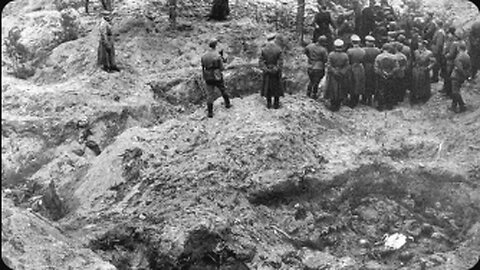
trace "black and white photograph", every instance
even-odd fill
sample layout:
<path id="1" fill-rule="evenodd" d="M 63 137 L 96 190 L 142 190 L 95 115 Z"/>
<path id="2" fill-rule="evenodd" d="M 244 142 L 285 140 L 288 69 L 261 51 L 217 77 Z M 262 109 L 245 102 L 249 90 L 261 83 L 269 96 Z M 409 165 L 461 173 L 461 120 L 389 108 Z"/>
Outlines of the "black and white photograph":
<path id="1" fill-rule="evenodd" d="M 469 0 L 15 0 L 2 2 L 1 25 L 1 131 L 1 249 L 2 269 L 39 270 L 458 270 L 479 269 L 480 242 L 480 4 Z"/>

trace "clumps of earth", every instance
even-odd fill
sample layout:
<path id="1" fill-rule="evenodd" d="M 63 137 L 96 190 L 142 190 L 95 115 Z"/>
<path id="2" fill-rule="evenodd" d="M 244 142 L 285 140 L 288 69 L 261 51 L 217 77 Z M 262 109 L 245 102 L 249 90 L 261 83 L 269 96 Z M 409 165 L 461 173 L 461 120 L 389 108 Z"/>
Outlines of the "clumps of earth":
<path id="1" fill-rule="evenodd" d="M 406 101 L 390 112 L 379 112 L 367 106 L 343 107 L 336 113 L 329 112 L 322 99 L 313 100 L 303 95 L 308 80 L 302 47 L 293 43 L 293 32 L 280 30 L 288 64 L 285 72 L 287 91 L 279 110 L 269 110 L 258 92 L 262 80 L 257 57 L 266 32 L 275 30 L 269 18 L 246 17 L 242 14 L 274 7 L 273 1 L 231 1 L 232 18 L 225 22 L 206 21 L 200 14 L 208 10 L 208 3 L 201 1 L 184 1 L 178 23 L 186 27 L 174 32 L 167 30 L 166 1 L 114 1 L 118 16 L 113 20 L 120 73 L 105 73 L 95 66 L 98 41 L 96 30 L 100 3 L 90 1 L 90 14 L 85 14 L 82 1 L 42 1 L 43 5 L 17 0 L 2 11 L 2 37 L 19 21 L 25 22 L 25 31 L 33 33 L 34 18 L 57 18 L 60 25 L 42 28 L 42 37 L 30 35 L 31 45 L 58 42 L 39 56 L 39 62 L 24 62 L 35 67 L 32 77 L 20 79 L 11 74 L 8 61 L 2 62 L 2 260 L 13 269 L 404 269 L 470 269 L 480 256 L 479 182 L 480 78 L 466 83 L 462 93 L 470 109 L 457 115 L 447 109 L 451 102 L 439 94 L 443 83 L 432 84 L 433 96 L 426 104 L 410 106 Z M 199 66 L 200 57 L 212 37 L 218 38 L 227 55 L 226 84 L 232 95 L 232 108 L 226 109 L 221 98 L 214 103 L 214 119 L 206 118 L 204 87 Z M 41 42 L 62 31 L 61 10 L 68 10 L 77 37 Z M 471 3 L 459 1 L 458 5 L 448 6 L 449 11 L 471 15 L 451 18 L 458 24 L 468 26 L 478 11 L 469 9 Z M 153 22 L 158 31 L 147 31 Z"/>

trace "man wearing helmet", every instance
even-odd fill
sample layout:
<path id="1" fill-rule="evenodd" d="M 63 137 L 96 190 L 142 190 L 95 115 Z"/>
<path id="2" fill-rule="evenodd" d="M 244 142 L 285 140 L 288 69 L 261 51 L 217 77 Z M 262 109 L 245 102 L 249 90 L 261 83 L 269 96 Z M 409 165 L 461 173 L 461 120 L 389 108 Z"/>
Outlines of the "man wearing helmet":
<path id="1" fill-rule="evenodd" d="M 365 91 L 365 74 L 364 65 L 365 51 L 360 47 L 360 43 L 361 39 L 358 35 L 352 35 L 351 39 L 353 47 L 347 50 L 347 54 L 349 58 L 349 62 L 351 67 L 351 76 L 352 74 L 351 82 L 352 84 L 350 88 L 350 99 L 349 106 L 353 108 L 358 104 L 359 99 L 359 95 L 362 95 L 362 99 L 364 99 Z"/>
<path id="2" fill-rule="evenodd" d="M 365 88 L 365 94 L 363 100 L 366 105 L 371 105 L 372 101 L 372 97 L 376 92 L 377 87 L 376 83 L 377 81 L 374 69 L 374 65 L 376 57 L 381 53 L 381 50 L 375 46 L 375 38 L 369 35 L 365 37 L 365 42 L 366 46 L 363 48 L 365 52 L 364 63 L 365 75 L 366 79 Z"/>
<path id="3" fill-rule="evenodd" d="M 330 109 L 333 111 L 338 111 L 341 105 L 341 102 L 346 98 L 347 92 L 347 87 L 346 83 L 347 78 L 347 74 L 349 67 L 349 59 L 347 54 L 343 50 L 344 42 L 340 39 L 336 39 L 334 43 L 335 50 L 329 54 L 328 58 L 327 67 L 327 86 L 325 95 L 326 99 L 329 99 L 331 105 Z"/>

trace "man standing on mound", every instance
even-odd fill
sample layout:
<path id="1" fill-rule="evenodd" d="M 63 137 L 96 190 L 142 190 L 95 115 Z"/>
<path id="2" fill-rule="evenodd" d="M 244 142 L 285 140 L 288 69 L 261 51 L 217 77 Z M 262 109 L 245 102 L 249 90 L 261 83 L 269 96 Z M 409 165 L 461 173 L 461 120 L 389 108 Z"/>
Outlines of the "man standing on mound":
<path id="1" fill-rule="evenodd" d="M 104 70 L 108 72 L 115 71 L 120 71 L 115 62 L 115 56 L 114 39 L 112 30 L 111 19 L 111 11 L 102 11 L 103 18 L 101 22 L 99 27 L 100 37 L 98 51 L 98 58 L 97 62 L 100 67 Z"/>
<path id="2" fill-rule="evenodd" d="M 224 63 L 223 55 L 223 51 L 219 52 L 216 51 L 216 47 L 218 42 L 215 38 L 209 42 L 210 50 L 206 54 L 202 56 L 201 60 L 203 77 L 206 83 L 207 99 L 207 103 L 208 117 L 211 118 L 213 117 L 213 103 L 215 99 L 215 86 L 219 89 L 224 99 L 226 109 L 231 107 L 229 96 L 226 90 L 222 72 L 224 70 L 223 61 Z"/>
<path id="3" fill-rule="evenodd" d="M 281 77 L 282 79 L 282 73 L 283 61 L 282 50 L 279 45 L 275 43 L 276 34 L 269 34 L 267 37 L 267 43 L 262 47 L 261 54 L 259 60 L 259 65 L 263 72 L 263 83 L 261 91 L 261 96 L 266 97 L 267 103 L 267 108 L 272 108 L 272 97 L 274 98 L 273 105 L 273 109 L 278 109 L 280 105 L 279 103 L 280 97 L 284 95 L 283 87 Z"/>

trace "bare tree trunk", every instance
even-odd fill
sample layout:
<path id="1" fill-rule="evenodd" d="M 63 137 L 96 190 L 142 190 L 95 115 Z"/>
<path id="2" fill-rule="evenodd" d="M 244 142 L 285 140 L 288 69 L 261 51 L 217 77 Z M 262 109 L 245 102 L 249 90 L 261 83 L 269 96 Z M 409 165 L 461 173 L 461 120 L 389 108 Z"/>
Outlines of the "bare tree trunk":
<path id="1" fill-rule="evenodd" d="M 304 22 L 305 4 L 305 0 L 297 0 L 297 7 L 296 26 L 297 37 L 298 39 L 300 44 L 304 43 L 303 42 L 303 34 Z"/>
<path id="2" fill-rule="evenodd" d="M 177 7 L 177 0 L 169 0 L 168 5 L 169 3 L 169 15 L 170 29 L 175 30 L 176 28 Z"/>

